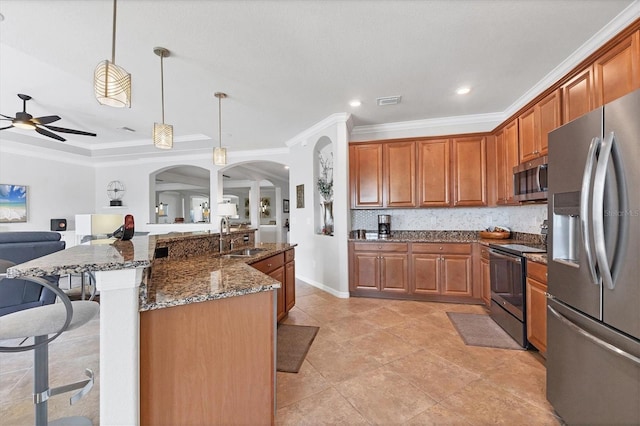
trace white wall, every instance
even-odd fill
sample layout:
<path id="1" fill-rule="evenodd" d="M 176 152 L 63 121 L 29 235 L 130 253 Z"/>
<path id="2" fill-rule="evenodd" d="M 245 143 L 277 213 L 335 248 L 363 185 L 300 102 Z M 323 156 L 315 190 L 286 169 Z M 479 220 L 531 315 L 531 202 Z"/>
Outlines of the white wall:
<path id="1" fill-rule="evenodd" d="M 299 244 L 296 250 L 296 276 L 339 297 L 348 297 L 348 254 L 347 241 L 350 224 L 348 205 L 348 126 L 349 114 L 335 114 L 313 127 L 310 131 L 300 135 L 298 139 L 291 142 L 290 195 L 290 241 Z M 314 152 L 316 143 L 323 135 L 331 140 L 334 150 L 334 236 L 316 235 L 315 215 L 319 211 L 314 204 L 316 187 L 312 170 L 317 157 Z M 297 208 L 296 195 L 296 186 L 304 184 L 304 208 Z"/>
<path id="2" fill-rule="evenodd" d="M 59 153 L 55 154 L 51 152 L 39 152 L 35 149 L 25 152 L 20 149 L 13 148 L 10 143 L 0 139 L 0 184 L 13 184 L 24 185 L 28 187 L 27 202 L 28 210 L 27 223 L 10 224 L 0 223 L 0 231 L 50 231 L 50 219 L 67 218 L 67 230 L 75 230 L 75 214 L 82 213 L 91 213 L 94 208 L 94 195 L 95 187 L 94 170 L 91 166 L 83 162 L 82 158 L 74 156 L 64 156 Z M 106 198 L 106 184 L 104 190 Z"/>
<path id="3" fill-rule="evenodd" d="M 135 227 L 137 231 L 149 231 L 156 234 L 161 230 L 168 232 L 178 230 L 186 230 L 182 224 L 172 225 L 157 225 L 149 224 L 149 218 L 155 214 L 155 195 L 150 190 L 150 174 L 160 169 L 172 166 L 183 165 L 191 165 L 210 170 L 211 224 L 195 224 L 189 229 L 205 229 L 219 231 L 219 218 L 215 211 L 218 201 L 222 201 L 222 185 L 219 185 L 219 171 L 237 164 L 256 159 L 275 162 L 289 165 L 289 152 L 287 148 L 265 151 L 248 151 L 240 153 L 228 152 L 228 164 L 222 168 L 213 164 L 211 155 L 181 155 L 177 154 L 167 157 L 100 163 L 96 165 L 95 182 L 95 190 L 98 195 L 93 206 L 96 213 L 113 213 L 114 209 L 108 207 L 109 202 L 106 192 L 108 182 L 118 180 L 125 184 L 126 191 L 123 197 L 123 208 L 118 209 L 117 213 L 132 214 L 135 219 Z M 176 207 L 170 206 L 171 210 Z"/>

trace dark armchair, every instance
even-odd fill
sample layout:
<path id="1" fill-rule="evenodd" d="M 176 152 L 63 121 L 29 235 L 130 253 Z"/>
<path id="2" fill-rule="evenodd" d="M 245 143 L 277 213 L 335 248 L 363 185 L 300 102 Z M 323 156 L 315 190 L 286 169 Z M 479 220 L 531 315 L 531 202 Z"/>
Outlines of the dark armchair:
<path id="1" fill-rule="evenodd" d="M 0 232 L 0 259 L 18 264 L 65 249 L 65 242 L 60 240 L 61 236 L 56 232 L 25 232 Z M 27 280 L 3 278 L 0 281 L 0 316 L 30 308 L 50 304 L 55 301 L 56 295 L 50 290 Z M 53 285 L 58 286 L 59 276 L 49 276 L 44 278 Z M 11 265 L 3 261 L 1 266 L 5 269 Z"/>

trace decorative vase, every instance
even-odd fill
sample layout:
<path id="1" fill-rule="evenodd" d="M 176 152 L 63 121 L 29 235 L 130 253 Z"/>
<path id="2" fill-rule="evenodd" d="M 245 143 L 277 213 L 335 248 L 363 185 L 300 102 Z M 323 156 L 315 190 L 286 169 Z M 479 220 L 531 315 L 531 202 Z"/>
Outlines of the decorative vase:
<path id="1" fill-rule="evenodd" d="M 329 235 L 333 235 L 333 227 L 334 223 L 333 216 L 333 201 L 324 201 L 322 205 L 323 211 L 323 227 L 322 229 L 324 234 Z"/>

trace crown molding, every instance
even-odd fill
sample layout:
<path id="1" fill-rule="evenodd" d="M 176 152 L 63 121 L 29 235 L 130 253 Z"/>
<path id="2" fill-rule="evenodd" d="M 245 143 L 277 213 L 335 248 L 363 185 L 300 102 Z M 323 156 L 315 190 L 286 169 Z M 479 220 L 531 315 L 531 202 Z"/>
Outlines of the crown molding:
<path id="1" fill-rule="evenodd" d="M 481 114 L 438 118 L 389 123 L 376 125 L 354 126 L 351 132 L 352 137 L 363 136 L 369 136 L 374 134 L 403 132 L 410 131 L 419 130 L 423 131 L 454 127 L 461 127 L 466 125 L 470 125 L 484 127 L 489 130 L 493 129 L 497 123 L 502 122 L 506 117 L 504 113 L 490 113 L 486 114 Z M 464 132 L 455 132 L 458 133 L 466 133 Z M 479 131 L 475 128 L 474 131 Z"/>
<path id="2" fill-rule="evenodd" d="M 285 142 L 286 147 L 290 147 L 300 143 L 304 145 L 306 140 L 310 137 L 326 128 L 336 124 L 345 123 L 349 126 L 349 122 L 351 118 L 351 113 L 335 113 L 317 123 Z"/>
<path id="3" fill-rule="evenodd" d="M 571 71 L 579 64 L 596 51 L 615 36 L 637 20 L 640 15 L 640 0 L 636 0 L 597 32 L 568 57 L 564 60 L 506 109 L 503 113 L 506 119 L 514 114 L 537 96 L 556 83 Z"/>
<path id="4" fill-rule="evenodd" d="M 617 34 L 633 23 L 640 15 L 640 0 L 635 0 L 568 57 L 502 112 L 473 115 L 449 117 L 360 126 L 354 126 L 350 133 L 352 140 L 365 140 L 376 135 L 386 138 L 398 137 L 398 133 L 405 133 L 403 136 L 429 136 L 438 134 L 438 129 L 443 130 L 439 134 L 453 133 L 468 133 L 463 127 L 468 126 L 475 127 L 469 132 L 486 131 L 491 131 L 519 110 L 537 96 L 558 81 Z M 451 132 L 451 127 L 458 127 L 458 130 Z M 419 135 L 416 131 L 421 131 Z M 406 133 L 415 133 L 410 135 Z"/>

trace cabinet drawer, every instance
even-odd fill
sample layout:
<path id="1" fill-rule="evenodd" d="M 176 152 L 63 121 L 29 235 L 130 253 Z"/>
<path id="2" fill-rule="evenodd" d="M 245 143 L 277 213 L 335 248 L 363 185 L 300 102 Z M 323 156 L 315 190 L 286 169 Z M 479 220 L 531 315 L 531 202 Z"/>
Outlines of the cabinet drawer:
<path id="1" fill-rule="evenodd" d="M 412 253 L 436 253 L 459 254 L 471 254 L 471 244 L 467 243 L 412 243 Z"/>
<path id="2" fill-rule="evenodd" d="M 543 264 L 531 261 L 527 261 L 527 276 L 532 278 L 546 285 L 547 281 L 547 266 Z"/>
<path id="3" fill-rule="evenodd" d="M 281 253 L 251 264 L 251 266 L 260 271 L 267 274 L 275 270 L 280 267 L 284 264 L 284 253 Z"/>
<path id="4" fill-rule="evenodd" d="M 392 243 L 380 242 L 370 243 L 358 242 L 353 244 L 354 251 L 367 251 L 369 252 L 374 251 L 397 252 L 408 252 L 408 243 Z"/>
<path id="5" fill-rule="evenodd" d="M 284 253 L 285 257 L 285 263 L 287 263 L 293 261 L 295 257 L 295 250 L 293 249 L 289 249 L 291 250 L 288 250 Z"/>

